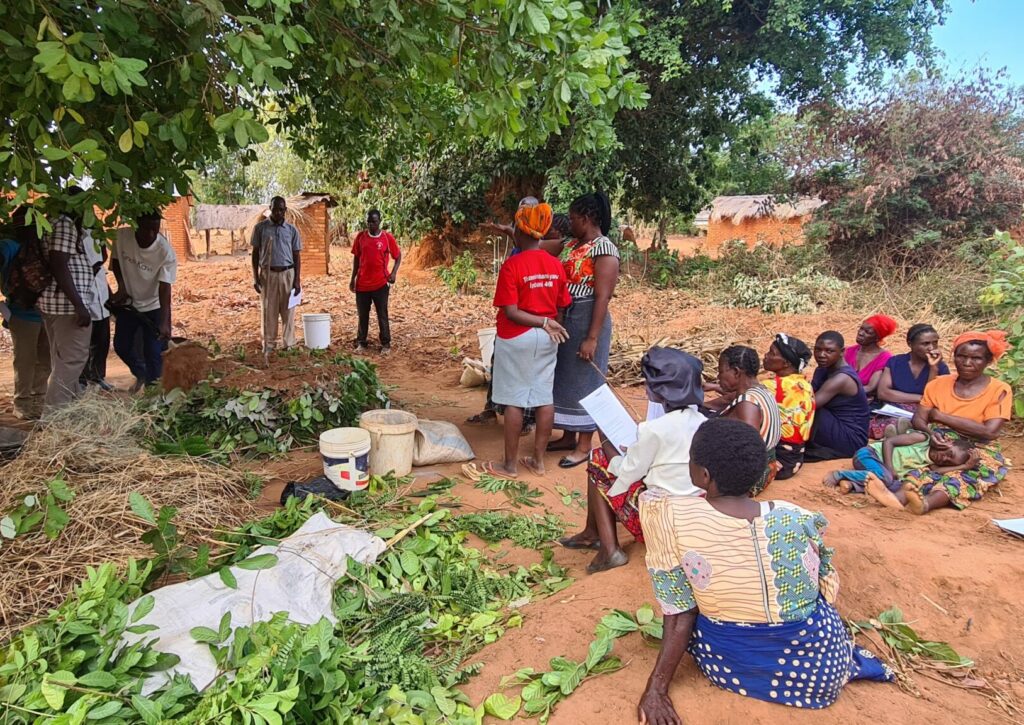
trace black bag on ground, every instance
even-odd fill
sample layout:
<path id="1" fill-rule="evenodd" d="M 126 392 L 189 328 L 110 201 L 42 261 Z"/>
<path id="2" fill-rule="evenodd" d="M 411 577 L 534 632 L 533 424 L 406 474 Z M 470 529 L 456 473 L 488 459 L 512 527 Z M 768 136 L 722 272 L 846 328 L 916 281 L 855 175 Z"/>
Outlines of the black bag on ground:
<path id="1" fill-rule="evenodd" d="M 288 499 L 294 497 L 302 500 L 312 495 L 334 501 L 342 501 L 348 498 L 350 492 L 346 490 L 340 490 L 325 476 L 319 476 L 305 482 L 290 481 L 284 488 L 280 498 L 281 505 L 285 505 Z"/>

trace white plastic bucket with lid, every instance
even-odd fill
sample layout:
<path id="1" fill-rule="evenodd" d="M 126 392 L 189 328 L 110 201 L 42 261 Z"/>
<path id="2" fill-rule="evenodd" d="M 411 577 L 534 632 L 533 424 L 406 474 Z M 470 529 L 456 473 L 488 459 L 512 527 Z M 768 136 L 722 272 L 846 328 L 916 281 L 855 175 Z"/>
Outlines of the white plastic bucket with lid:
<path id="1" fill-rule="evenodd" d="M 496 327 L 490 327 L 478 330 L 478 340 L 481 356 L 481 362 L 489 369 L 491 368 L 494 345 L 496 334 Z"/>
<path id="2" fill-rule="evenodd" d="M 371 437 L 368 431 L 361 428 L 336 428 L 322 432 L 319 438 L 319 447 L 323 463 L 324 475 L 340 490 L 354 491 L 366 489 L 369 479 L 369 456 L 371 449 Z"/>
<path id="3" fill-rule="evenodd" d="M 330 345 L 331 333 L 331 315 L 326 313 L 304 313 L 302 317 L 305 346 L 309 349 L 325 349 Z"/>
<path id="4" fill-rule="evenodd" d="M 413 413 L 397 410 L 372 410 L 361 414 L 359 426 L 369 432 L 371 444 L 369 462 L 369 472 L 373 475 L 384 475 L 390 473 L 400 477 L 411 473 L 418 419 Z"/>

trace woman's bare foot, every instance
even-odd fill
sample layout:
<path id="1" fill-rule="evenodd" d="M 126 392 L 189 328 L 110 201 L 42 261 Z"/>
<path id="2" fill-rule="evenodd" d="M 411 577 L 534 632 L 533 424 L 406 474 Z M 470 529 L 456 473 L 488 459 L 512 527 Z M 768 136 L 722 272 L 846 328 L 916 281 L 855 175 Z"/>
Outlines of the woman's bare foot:
<path id="1" fill-rule="evenodd" d="M 871 477 L 866 484 L 866 493 L 879 503 L 888 508 L 897 509 L 903 509 L 904 507 L 897 497 L 877 478 Z"/>
<path id="2" fill-rule="evenodd" d="M 909 483 L 905 483 L 902 489 L 903 493 L 907 499 L 906 509 L 917 515 L 923 515 L 927 513 L 929 509 L 927 501 L 913 485 Z"/>
<path id="3" fill-rule="evenodd" d="M 838 489 L 841 494 L 850 494 L 853 490 L 853 485 L 849 480 L 843 479 L 838 483 Z"/>
<path id="4" fill-rule="evenodd" d="M 526 468 L 533 474 L 537 476 L 545 476 L 545 469 L 542 461 L 538 462 L 532 457 L 524 457 L 519 459 L 518 463 Z"/>
<path id="5" fill-rule="evenodd" d="M 518 477 L 518 469 L 514 464 L 510 466 L 503 463 L 491 462 L 487 462 L 482 467 L 486 473 L 499 478 L 510 478 L 514 479 Z"/>
<path id="6" fill-rule="evenodd" d="M 599 552 L 587 567 L 587 572 L 593 574 L 619 567 L 628 564 L 629 558 L 622 549 L 618 549 L 607 556 L 603 550 Z"/>
<path id="7" fill-rule="evenodd" d="M 564 434 L 559 439 L 550 441 L 547 446 L 547 451 L 571 451 L 575 449 L 577 444 L 576 435 Z"/>
<path id="8" fill-rule="evenodd" d="M 841 479 L 838 471 L 834 471 L 825 476 L 822 481 L 823 485 L 829 488 L 837 488 L 840 484 Z"/>
<path id="9" fill-rule="evenodd" d="M 596 533 L 592 533 L 586 530 L 570 537 L 564 537 L 558 540 L 558 543 L 565 548 L 570 549 L 587 549 L 598 550 L 600 547 L 599 538 Z"/>

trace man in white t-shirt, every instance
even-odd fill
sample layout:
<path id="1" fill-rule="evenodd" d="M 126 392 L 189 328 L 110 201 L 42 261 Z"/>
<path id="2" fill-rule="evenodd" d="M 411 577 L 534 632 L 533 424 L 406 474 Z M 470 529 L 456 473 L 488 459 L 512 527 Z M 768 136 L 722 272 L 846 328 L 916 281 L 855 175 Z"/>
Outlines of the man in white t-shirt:
<path id="1" fill-rule="evenodd" d="M 119 288 L 111 299 L 111 305 L 119 307 L 114 338 L 114 350 L 136 377 L 136 389 L 157 381 L 162 375 L 162 354 L 171 335 L 171 285 L 175 282 L 177 263 L 176 256 L 167 239 L 160 233 L 161 217 L 157 211 L 138 217 L 136 230 L 126 228 L 118 230 L 111 253 L 111 267 Z M 137 334 L 142 338 L 141 353 L 135 343 Z"/>

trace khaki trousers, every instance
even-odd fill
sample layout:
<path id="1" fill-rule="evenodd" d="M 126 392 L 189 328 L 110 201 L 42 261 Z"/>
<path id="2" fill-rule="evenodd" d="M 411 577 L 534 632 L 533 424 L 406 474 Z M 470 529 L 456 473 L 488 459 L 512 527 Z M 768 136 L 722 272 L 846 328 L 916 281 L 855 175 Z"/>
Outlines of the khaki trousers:
<path id="1" fill-rule="evenodd" d="M 12 316 L 8 323 L 13 343 L 14 393 L 14 410 L 17 415 L 26 418 L 38 418 L 42 413 L 44 400 L 47 390 L 47 383 L 51 370 L 49 341 L 42 322 L 34 322 Z"/>
<path id="2" fill-rule="evenodd" d="M 91 337 L 91 325 L 83 327 L 77 325 L 75 315 L 55 315 L 43 313 L 43 318 L 45 330 L 49 343 L 51 367 L 44 404 L 44 415 L 64 407 L 78 396 L 81 390 L 79 379 L 88 360 Z"/>
<path id="3" fill-rule="evenodd" d="M 264 353 L 268 354 L 274 350 L 277 342 L 279 321 L 283 322 L 282 340 L 284 348 L 290 348 L 296 345 L 294 318 L 295 318 L 295 308 L 287 308 L 294 281 L 294 268 L 277 273 L 266 268 L 261 275 L 262 292 L 261 296 L 263 345 Z"/>

